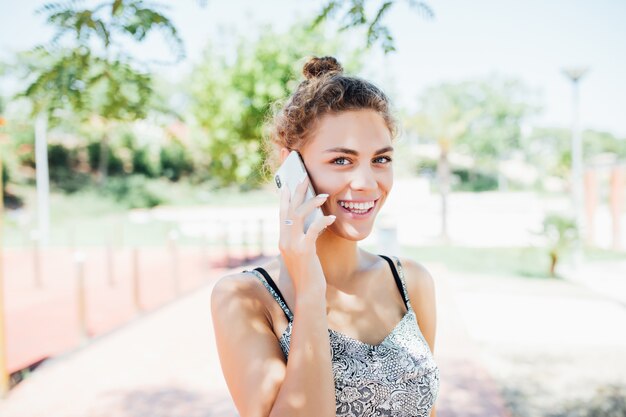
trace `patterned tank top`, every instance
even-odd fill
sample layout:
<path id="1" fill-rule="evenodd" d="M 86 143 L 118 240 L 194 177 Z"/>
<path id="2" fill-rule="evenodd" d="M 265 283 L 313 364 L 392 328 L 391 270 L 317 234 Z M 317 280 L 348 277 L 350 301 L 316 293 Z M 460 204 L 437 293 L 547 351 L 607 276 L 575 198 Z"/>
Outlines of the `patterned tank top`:
<path id="1" fill-rule="evenodd" d="M 328 328 L 331 348 L 332 368 L 334 377 L 337 417 L 360 417 L 381 416 L 404 417 L 428 417 L 439 392 L 439 371 L 428 345 L 418 325 L 415 313 L 411 306 L 400 261 L 395 256 L 393 261 L 387 256 L 379 255 L 389 263 L 397 286 L 403 298 L 407 311 L 403 317 L 391 332 L 378 345 L 370 345 Z M 279 289 L 266 271 L 259 267 L 249 271 L 260 280 L 282 308 L 289 322 L 279 341 L 284 357 L 288 359 L 293 319 L 293 315 Z"/>

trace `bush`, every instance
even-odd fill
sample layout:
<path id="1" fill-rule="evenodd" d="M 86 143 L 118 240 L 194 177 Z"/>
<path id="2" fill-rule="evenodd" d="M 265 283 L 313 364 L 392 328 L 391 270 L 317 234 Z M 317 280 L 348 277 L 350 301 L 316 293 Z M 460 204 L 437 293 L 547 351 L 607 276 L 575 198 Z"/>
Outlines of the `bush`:
<path id="1" fill-rule="evenodd" d="M 88 187 L 92 184 L 92 179 L 89 174 L 62 168 L 55 168 L 54 173 L 50 170 L 50 180 L 52 188 L 69 194 L 77 192 Z"/>
<path id="2" fill-rule="evenodd" d="M 11 179 L 11 174 L 6 160 L 2 160 L 2 197 L 4 206 L 9 209 L 15 209 L 19 208 L 23 206 L 23 199 L 19 196 L 11 193 L 8 188 L 8 184 Z"/>
<path id="3" fill-rule="evenodd" d="M 104 192 L 125 205 L 130 208 L 150 208 L 166 202 L 166 198 L 162 194 L 158 192 L 155 185 L 149 182 L 147 178 L 141 175 L 126 176 L 109 178 L 104 187 Z"/>
<path id="4" fill-rule="evenodd" d="M 460 182 L 452 188 L 456 191 L 469 191 L 476 192 L 496 190 L 498 189 L 498 182 L 497 177 L 473 170 L 465 169 L 454 169 L 451 173 L 459 178 Z"/>
<path id="5" fill-rule="evenodd" d="M 3 158 L 2 163 L 2 173 L 1 171 L 2 179 L 2 190 L 4 194 L 6 191 L 7 185 L 11 178 L 9 170 L 7 164 L 7 163 Z"/>
<path id="6" fill-rule="evenodd" d="M 124 165 L 122 159 L 117 154 L 114 147 L 109 142 L 108 148 L 109 154 L 107 166 L 107 175 L 119 175 L 124 174 Z M 88 159 L 90 168 L 92 172 L 97 172 L 99 168 L 101 146 L 100 141 L 94 141 L 87 144 Z"/>
<path id="7" fill-rule="evenodd" d="M 68 148 L 61 144 L 48 144 L 48 161 L 49 177 L 51 185 L 56 189 L 60 190 L 67 193 L 74 193 L 90 185 L 91 183 L 91 178 L 89 174 L 77 171 L 77 169 L 80 163 L 78 154 L 79 150 L 75 148 Z"/>
<path id="8" fill-rule="evenodd" d="M 159 169 L 153 161 L 151 160 L 148 148 L 147 147 L 143 147 L 132 150 L 132 158 L 133 174 L 143 175 L 147 177 L 152 178 L 158 177 Z"/>
<path id="9" fill-rule="evenodd" d="M 160 162 L 162 175 L 172 181 L 178 181 L 182 176 L 191 174 L 193 171 L 193 162 L 185 147 L 179 141 L 172 141 L 161 148 L 160 155 Z"/>

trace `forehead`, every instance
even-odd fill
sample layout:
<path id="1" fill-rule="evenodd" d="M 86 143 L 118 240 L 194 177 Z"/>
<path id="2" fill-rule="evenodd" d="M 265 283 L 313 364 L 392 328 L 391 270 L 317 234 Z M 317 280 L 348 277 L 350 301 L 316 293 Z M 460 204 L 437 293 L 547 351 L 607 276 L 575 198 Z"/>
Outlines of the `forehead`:
<path id="1" fill-rule="evenodd" d="M 305 151 L 317 152 L 339 146 L 357 150 L 364 153 L 382 148 L 391 144 L 391 135 L 383 118 L 378 112 L 368 109 L 363 110 L 345 111 L 334 114 L 325 114 L 319 121 L 316 130 L 307 144 Z"/>

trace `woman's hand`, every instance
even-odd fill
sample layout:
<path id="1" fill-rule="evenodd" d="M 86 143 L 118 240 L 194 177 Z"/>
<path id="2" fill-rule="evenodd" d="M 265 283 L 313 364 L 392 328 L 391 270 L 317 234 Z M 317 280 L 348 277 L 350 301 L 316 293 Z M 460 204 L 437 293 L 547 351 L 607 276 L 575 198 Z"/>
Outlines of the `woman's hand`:
<path id="1" fill-rule="evenodd" d="M 296 297 L 303 291 L 311 286 L 316 289 L 326 291 L 326 282 L 320 262 L 316 252 L 316 240 L 326 227 L 334 222 L 335 216 L 322 216 L 316 219 L 309 227 L 306 233 L 304 233 L 304 222 L 314 209 L 322 205 L 328 199 L 328 194 L 321 194 L 303 203 L 310 180 L 307 176 L 296 188 L 293 198 L 286 184 L 282 189 L 280 204 L 280 226 L 279 249 L 294 286 Z M 294 223 L 288 226 L 284 220 L 290 220 Z"/>

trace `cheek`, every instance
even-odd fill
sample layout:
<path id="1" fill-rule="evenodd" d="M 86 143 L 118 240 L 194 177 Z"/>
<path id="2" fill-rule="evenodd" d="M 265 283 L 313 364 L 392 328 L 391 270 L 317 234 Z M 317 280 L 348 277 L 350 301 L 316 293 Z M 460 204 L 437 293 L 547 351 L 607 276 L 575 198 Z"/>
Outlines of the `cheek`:
<path id="1" fill-rule="evenodd" d="M 390 170 L 389 172 L 387 172 L 379 178 L 378 183 L 379 187 L 386 193 L 390 192 L 393 186 L 393 174 Z"/>
<path id="2" fill-rule="evenodd" d="M 322 170 L 310 169 L 308 171 L 312 186 L 317 194 L 326 193 L 332 196 L 336 192 L 340 189 L 341 182 L 340 178 L 335 175 L 331 172 L 326 171 Z"/>

